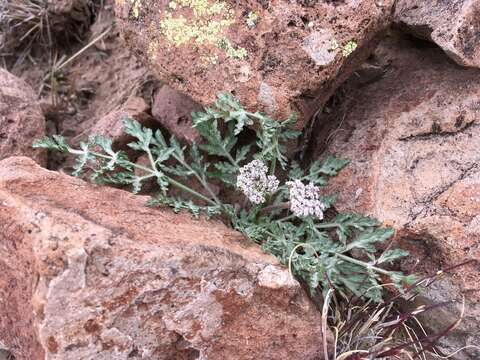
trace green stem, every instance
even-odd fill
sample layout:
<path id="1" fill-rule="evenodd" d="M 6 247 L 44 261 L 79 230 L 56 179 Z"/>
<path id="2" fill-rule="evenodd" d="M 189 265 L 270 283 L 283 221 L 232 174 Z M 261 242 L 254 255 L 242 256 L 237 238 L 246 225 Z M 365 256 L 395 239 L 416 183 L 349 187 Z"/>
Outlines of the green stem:
<path id="1" fill-rule="evenodd" d="M 179 182 L 167 176 L 166 176 L 170 184 L 178 188 L 179 189 L 189 193 L 207 202 L 212 205 L 217 206 L 218 204 L 214 201 L 207 197 L 193 190 Z"/>
<path id="2" fill-rule="evenodd" d="M 293 214 L 289 215 L 283 218 L 276 220 L 279 221 L 286 221 L 291 219 L 295 217 L 295 216 L 296 215 Z"/>
<path id="3" fill-rule="evenodd" d="M 226 149 L 224 149 L 224 153 L 226 157 L 232 165 L 238 168 L 238 164 L 236 162 L 230 154 Z"/>
<path id="4" fill-rule="evenodd" d="M 164 175 L 167 180 L 171 185 L 176 187 L 179 189 L 189 193 L 207 202 L 212 205 L 216 206 L 220 205 L 211 199 L 205 196 L 175 180 L 164 174 Z M 153 170 L 144 166 L 129 162 L 129 164 L 133 167 L 146 172 L 153 176 L 158 177 L 158 170 Z M 111 160 L 113 156 L 105 155 L 100 153 L 94 152 L 89 152 L 93 155 L 100 158 Z M 69 152 L 75 155 L 80 155 L 84 152 L 80 150 L 70 149 Z"/>
<path id="5" fill-rule="evenodd" d="M 290 202 L 282 202 L 284 203 L 279 203 L 266 206 L 260 210 L 260 213 L 266 213 L 277 210 L 284 210 L 290 208 Z M 268 201 L 267 202 L 268 204 Z"/>
<path id="6" fill-rule="evenodd" d="M 154 171 L 155 174 L 158 174 L 158 170 L 156 164 L 154 160 L 151 152 L 149 148 L 147 147 L 148 148 L 144 148 L 144 150 L 147 154 L 153 171 Z"/>
<path id="7" fill-rule="evenodd" d="M 338 227 L 341 225 L 337 223 L 321 223 L 323 224 L 318 224 L 314 226 L 318 229 L 326 229 L 331 228 Z"/>
<path id="8" fill-rule="evenodd" d="M 377 267 L 363 261 L 355 259 L 337 252 L 327 250 L 327 253 L 328 252 L 336 256 L 349 262 L 366 268 L 371 269 L 385 275 L 390 276 L 391 272 L 388 271 Z M 321 233 L 317 230 L 318 226 L 313 228 L 318 235 Z M 336 223 L 331 223 L 329 224 L 323 224 L 326 225 L 333 225 Z"/>
<path id="9" fill-rule="evenodd" d="M 182 165 L 188 170 L 191 171 L 200 183 L 207 191 L 211 196 L 213 198 L 217 205 L 222 205 L 222 204 L 208 184 L 203 177 L 202 177 L 187 163 L 178 155 L 174 153 L 173 152 L 173 157 Z"/>
<path id="10" fill-rule="evenodd" d="M 270 175 L 275 175 L 276 159 L 276 157 L 274 157 L 271 163 L 270 168 Z"/>
<path id="11" fill-rule="evenodd" d="M 391 276 L 391 272 L 377 267 L 365 262 L 349 257 L 345 255 L 332 252 L 336 256 L 349 262 L 366 268 L 371 269 L 382 274 L 389 276 Z"/>

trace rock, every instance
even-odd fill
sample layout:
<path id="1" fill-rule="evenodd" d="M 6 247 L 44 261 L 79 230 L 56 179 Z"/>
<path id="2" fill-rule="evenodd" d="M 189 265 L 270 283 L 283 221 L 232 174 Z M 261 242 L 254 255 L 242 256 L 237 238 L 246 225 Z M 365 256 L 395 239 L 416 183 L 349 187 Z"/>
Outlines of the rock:
<path id="1" fill-rule="evenodd" d="M 169 211 L 145 207 L 146 198 L 115 189 L 98 187 L 62 174 L 42 169 L 26 158 L 16 158 L 0 161 L 0 312 L 0 338 L 18 359 L 210 359 L 322 359 L 321 315 L 300 286 L 276 261 L 237 233 L 216 221 L 194 220 L 187 214 L 176 215 Z"/>
<path id="2" fill-rule="evenodd" d="M 124 133 L 123 120 L 127 117 L 132 118 L 139 122 L 143 125 L 148 127 L 152 126 L 155 122 L 148 113 L 149 108 L 144 99 L 137 97 L 133 97 L 126 102 L 119 110 L 114 110 L 103 117 L 88 130 L 88 135 L 98 135 L 111 138 L 116 149 L 127 149 L 127 144 L 134 139 Z M 78 143 L 80 140 L 85 138 L 84 133 L 75 139 L 73 143 Z"/>
<path id="3" fill-rule="evenodd" d="M 21 155 L 30 157 L 42 165 L 46 165 L 46 152 L 41 150 L 33 149 L 31 144 L 34 140 L 45 136 L 45 120 L 32 88 L 23 81 L 0 67 L 0 160 L 7 157 Z"/>
<path id="4" fill-rule="evenodd" d="M 64 109 L 59 115 L 59 129 L 62 135 L 68 138 L 84 139 L 99 122 L 112 125 L 116 129 L 116 119 L 127 113 L 135 117 L 145 112 L 141 118 L 150 113 L 152 94 L 158 83 L 151 74 L 129 50 L 120 35 L 118 29 L 114 24 L 115 17 L 109 1 L 104 2 L 105 7 L 100 10 L 93 25 L 89 29 L 90 35 L 86 42 L 90 42 L 99 37 L 105 36 L 82 54 L 81 61 L 74 61 L 69 68 L 67 74 L 69 81 L 75 84 L 74 89 L 65 88 L 65 92 L 74 93 L 66 99 L 63 105 Z M 68 108 L 73 108 L 73 112 L 67 112 Z M 109 117 L 113 118 L 110 120 L 103 120 Z M 103 56 L 98 56 L 100 50 Z M 121 125 L 121 120 L 117 124 Z M 100 130 L 102 125 L 98 125 Z"/>
<path id="5" fill-rule="evenodd" d="M 191 113 L 195 111 L 202 111 L 203 107 L 187 96 L 165 85 L 158 90 L 155 95 L 152 107 L 152 116 L 167 129 L 170 133 L 174 135 L 180 140 L 199 143 L 202 140 L 199 134 L 192 126 L 192 122 Z"/>
<path id="6" fill-rule="evenodd" d="M 454 61 L 463 66 L 480 67 L 480 2 L 476 0 L 457 0 L 453 1 L 435 0 L 426 1 L 420 0 L 398 0 L 395 9 L 395 23 L 415 35 L 432 41 L 442 48 Z"/>
<path id="7" fill-rule="evenodd" d="M 8 351 L 0 348 L 0 360 L 9 360 L 11 359 L 10 354 Z"/>
<path id="8" fill-rule="evenodd" d="M 438 270 L 472 259 L 480 260 L 480 71 L 473 69 L 462 69 L 449 62 L 441 51 L 435 48 L 417 47 L 414 42 L 394 36 L 382 42 L 375 54 L 378 63 L 388 70 L 381 80 L 351 89 L 335 113 L 341 123 L 329 138 L 328 152 L 351 160 L 349 166 L 334 179 L 327 191 L 339 194 L 338 210 L 354 211 L 374 216 L 397 229 L 400 245 L 413 253 L 404 264 L 404 269 L 411 269 L 418 262 L 417 270 L 424 274 L 433 274 Z M 468 302 L 464 320 L 453 337 L 444 344 L 447 354 L 463 346 L 480 343 L 480 294 L 478 290 L 479 264 L 459 268 L 452 276 L 446 276 L 442 281 L 441 291 L 431 288 L 424 293 L 424 301 L 436 302 L 439 298 L 460 299 L 464 293 Z M 448 316 L 429 314 L 425 324 L 433 329 L 446 328 L 460 313 L 452 308 Z M 480 353 L 471 349 L 460 354 L 470 353 L 471 359 L 479 359 Z"/>
<path id="9" fill-rule="evenodd" d="M 333 92 L 369 54 L 376 43 L 375 38 L 389 25 L 393 0 L 376 1 L 372 0 L 364 1 L 351 0 L 341 1 L 276 1 L 263 0 L 258 2 L 236 1 L 208 1 L 174 0 L 162 2 L 150 0 L 116 0 L 116 12 L 120 28 L 131 49 L 150 64 L 156 75 L 174 89 L 187 94 L 202 105 L 210 105 L 219 93 L 225 91 L 234 93 L 248 110 L 265 112 L 282 120 L 295 111 L 299 116 L 298 128 L 303 127 L 311 116 L 323 105 Z"/>

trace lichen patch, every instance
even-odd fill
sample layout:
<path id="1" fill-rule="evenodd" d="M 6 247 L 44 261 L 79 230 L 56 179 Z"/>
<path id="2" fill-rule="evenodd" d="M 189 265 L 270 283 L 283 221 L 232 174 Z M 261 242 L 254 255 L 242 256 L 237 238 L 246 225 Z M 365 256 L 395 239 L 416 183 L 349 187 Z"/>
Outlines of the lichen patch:
<path id="1" fill-rule="evenodd" d="M 132 13 L 132 14 L 134 18 L 138 18 L 140 14 L 141 2 L 141 0 L 131 0 L 133 4 Z"/>
<path id="2" fill-rule="evenodd" d="M 235 21 L 235 16 L 234 12 L 225 1 L 197 0 L 171 0 L 160 23 L 160 28 L 161 32 L 170 45 L 177 47 L 185 45 L 195 45 L 206 50 L 205 52 L 210 52 L 212 47 L 220 52 L 223 52 L 227 57 L 244 60 L 248 55 L 245 48 L 234 46 L 225 34 L 229 28 Z"/>

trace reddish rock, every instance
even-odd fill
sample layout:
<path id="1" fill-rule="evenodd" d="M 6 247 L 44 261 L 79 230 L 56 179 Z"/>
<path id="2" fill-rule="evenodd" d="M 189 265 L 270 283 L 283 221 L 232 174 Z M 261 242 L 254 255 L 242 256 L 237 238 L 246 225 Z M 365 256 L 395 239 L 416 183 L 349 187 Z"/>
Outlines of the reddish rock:
<path id="1" fill-rule="evenodd" d="M 45 120 L 32 88 L 23 81 L 0 67 L 0 160 L 7 157 L 21 155 L 30 157 L 42 165 L 46 165 L 46 151 L 31 148 L 34 140 L 45 136 Z"/>
<path id="2" fill-rule="evenodd" d="M 480 2 L 477 0 L 457 0 L 453 1 L 435 0 L 398 0 L 395 9 L 395 22 L 416 36 L 433 41 L 445 51 L 447 55 L 460 65 L 475 67 L 480 67 Z"/>
<path id="3" fill-rule="evenodd" d="M 461 69 L 450 62 L 439 49 L 418 47 L 405 39 L 393 37 L 382 43 L 375 53 L 378 65 L 385 65 L 388 70 L 380 81 L 358 86 L 347 93 L 346 100 L 335 112 L 337 119 L 343 119 L 329 138 L 330 143 L 327 150 L 337 156 L 351 159 L 351 164 L 332 181 L 329 191 L 339 193 L 338 210 L 362 212 L 374 216 L 398 229 L 398 236 L 402 246 L 412 251 L 412 255 L 404 265 L 409 270 L 419 261 L 417 269 L 422 273 L 434 273 L 440 269 L 472 259 L 480 260 L 480 71 L 473 69 Z M 460 298 L 465 293 L 467 304 L 464 321 L 454 336 L 445 345 L 450 347 L 448 352 L 462 346 L 480 343 L 480 292 L 478 288 L 480 268 L 474 265 L 462 268 L 425 292 L 425 300 L 433 301 Z M 448 311 L 449 316 L 430 315 L 426 322 L 435 330 L 448 325 L 459 315 L 460 301 L 455 308 Z M 480 354 L 470 349 L 471 359 L 477 359 Z"/>
<path id="4" fill-rule="evenodd" d="M 68 138 L 76 138 L 75 141 L 84 140 L 91 133 L 90 129 L 94 128 L 99 122 L 104 123 L 107 128 L 111 126 L 115 129 L 120 129 L 121 121 L 116 121 L 126 114 L 136 117 L 141 121 L 145 116 L 144 112 L 149 113 L 153 89 L 157 87 L 157 82 L 148 70 L 127 48 L 126 44 L 120 36 L 118 29 L 114 24 L 115 17 L 109 0 L 97 15 L 95 23 L 88 29 L 91 33 L 88 42 L 100 36 L 110 29 L 104 37 L 93 46 L 86 50 L 78 60 L 73 62 L 69 67 L 67 75 L 74 85 L 73 89 L 67 90 L 73 93 L 73 100 L 62 105 L 74 108 L 71 115 L 60 114 L 60 133 Z M 103 130 L 102 125 L 98 125 L 98 130 Z M 111 120 L 101 120 L 109 116 Z M 101 49 L 102 56 L 98 56 Z"/>
<path id="5" fill-rule="evenodd" d="M 186 0 L 159 1 L 149 0 L 116 0 L 116 12 L 120 28 L 130 48 L 148 63 L 157 76 L 173 88 L 187 94 L 203 105 L 210 105 L 219 93 L 225 91 L 233 92 L 249 110 L 266 112 L 281 120 L 295 111 L 301 117 L 297 127 L 303 127 L 312 114 L 325 103 L 337 86 L 367 57 L 375 43 L 375 37 L 389 25 L 393 0 L 376 1 L 372 0 L 362 1 L 353 0 L 341 1 L 266 1 L 255 2 L 223 0 L 217 1 L 208 0 L 197 2 Z"/>
<path id="6" fill-rule="evenodd" d="M 202 111 L 203 107 L 194 101 L 189 97 L 165 85 L 158 90 L 155 95 L 152 107 L 152 116 L 165 127 L 171 134 L 175 135 L 178 139 L 189 142 L 194 142 L 199 143 L 201 138 L 197 131 L 192 126 L 192 122 L 191 113 L 195 111 Z"/>
<path id="7" fill-rule="evenodd" d="M 125 134 L 123 124 L 123 120 L 127 117 L 132 118 L 139 122 L 145 126 L 150 126 L 154 124 L 153 120 L 147 112 L 149 108 L 144 99 L 137 97 L 133 97 L 126 102 L 119 110 L 115 110 L 103 117 L 88 130 L 89 135 L 98 135 L 113 139 L 114 147 L 120 149 L 124 149 L 133 138 Z M 81 135 L 73 142 L 77 142 L 86 136 Z"/>
<path id="8" fill-rule="evenodd" d="M 42 169 L 26 158 L 11 158 L 0 162 L 0 321 L 0 338 L 18 359 L 185 359 L 322 359 L 321 316 L 298 283 L 290 277 L 289 272 L 237 233 L 214 221 L 194 220 L 187 214 L 176 215 L 168 210 L 152 209 L 144 206 L 146 198 L 116 189 L 97 187 L 66 175 Z"/>

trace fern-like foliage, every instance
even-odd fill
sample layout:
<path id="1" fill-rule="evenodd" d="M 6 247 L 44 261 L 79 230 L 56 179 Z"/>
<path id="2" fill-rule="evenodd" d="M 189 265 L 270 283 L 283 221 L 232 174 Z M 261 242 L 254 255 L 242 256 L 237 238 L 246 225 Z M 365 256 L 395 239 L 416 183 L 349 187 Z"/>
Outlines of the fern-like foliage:
<path id="1" fill-rule="evenodd" d="M 221 198 L 216 190 L 219 184 L 230 192 L 237 191 L 236 184 L 240 168 L 255 158 L 267 165 L 269 178 L 277 176 L 292 181 L 296 180 L 322 188 L 348 164 L 348 160 L 329 157 L 321 161 L 316 161 L 306 170 L 286 156 L 286 144 L 301 134 L 293 129 L 295 116 L 283 121 L 277 121 L 263 114 L 247 112 L 234 97 L 228 94 L 221 94 L 213 107 L 192 114 L 193 124 L 204 140 L 199 144 L 183 145 L 172 135 L 168 140 L 159 130 L 153 131 L 128 118 L 123 120 L 125 133 L 135 138 L 128 146 L 135 151 L 147 155 L 149 165 L 140 165 L 128 158 L 124 152 L 113 150 L 111 140 L 95 136 L 75 150 L 60 136 L 38 140 L 34 146 L 70 154 L 78 158 L 73 175 L 79 175 L 88 170 L 93 180 L 97 182 L 131 186 L 134 192 L 140 191 L 143 183 L 149 179 L 155 179 L 159 188 L 159 194 L 148 204 L 170 206 L 175 212 L 188 211 L 197 218 L 203 214 L 208 218 L 220 216 L 250 239 L 262 245 L 264 250 L 274 255 L 291 269 L 292 273 L 307 284 L 312 292 L 325 291 L 333 287 L 344 294 L 351 294 L 377 301 L 382 301 L 383 284 L 386 279 L 400 290 L 415 279 L 402 273 L 383 269 L 382 265 L 391 263 L 408 254 L 404 250 L 392 249 L 382 252 L 377 251 L 377 245 L 384 243 L 395 234 L 392 229 L 382 227 L 380 223 L 374 219 L 356 214 L 344 213 L 322 219 L 309 216 L 300 218 L 289 210 L 289 189 L 286 181 L 266 196 L 266 202 L 254 205 L 243 200 L 233 204 Z M 256 137 L 250 143 L 239 145 L 238 137 L 247 127 L 255 129 Z M 335 199 L 334 194 L 322 194 L 321 203 L 324 209 L 333 206 Z M 195 188 L 188 179 L 193 179 L 198 184 Z M 176 195 L 170 192 L 176 187 Z"/>

